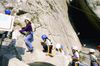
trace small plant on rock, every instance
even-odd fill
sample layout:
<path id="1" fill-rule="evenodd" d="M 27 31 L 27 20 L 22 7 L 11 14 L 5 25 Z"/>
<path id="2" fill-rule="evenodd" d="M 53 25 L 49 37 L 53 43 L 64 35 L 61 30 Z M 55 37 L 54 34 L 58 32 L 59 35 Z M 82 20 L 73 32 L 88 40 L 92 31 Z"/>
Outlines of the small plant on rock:
<path id="1" fill-rule="evenodd" d="M 28 2 L 29 5 L 32 5 L 32 3 Z"/>
<path id="2" fill-rule="evenodd" d="M 80 58 L 82 61 L 86 60 L 86 56 L 81 56 L 80 54 Z"/>
<path id="3" fill-rule="evenodd" d="M 80 51 L 79 50 L 79 54 L 84 52 Z"/>
<path id="4" fill-rule="evenodd" d="M 18 25 L 22 27 L 22 23 L 19 22 L 15 22 L 14 26 Z"/>
<path id="5" fill-rule="evenodd" d="M 33 18 L 31 18 L 32 23 L 34 19 L 35 20 L 36 17 L 34 15 Z"/>

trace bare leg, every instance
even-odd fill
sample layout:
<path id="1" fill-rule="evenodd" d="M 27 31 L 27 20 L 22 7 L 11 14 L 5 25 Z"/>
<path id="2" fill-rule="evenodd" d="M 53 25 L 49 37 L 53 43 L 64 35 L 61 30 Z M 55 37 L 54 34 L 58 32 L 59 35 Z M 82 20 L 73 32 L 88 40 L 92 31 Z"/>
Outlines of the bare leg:
<path id="1" fill-rule="evenodd" d="M 55 53 L 46 53 L 46 55 L 53 56 L 51 57 L 55 56 Z"/>

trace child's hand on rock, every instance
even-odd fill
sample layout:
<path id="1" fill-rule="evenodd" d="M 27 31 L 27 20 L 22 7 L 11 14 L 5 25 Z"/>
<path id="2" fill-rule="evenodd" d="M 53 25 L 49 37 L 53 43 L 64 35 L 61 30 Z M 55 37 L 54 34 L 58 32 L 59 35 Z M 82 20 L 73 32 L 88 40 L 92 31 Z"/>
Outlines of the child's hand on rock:
<path id="1" fill-rule="evenodd" d="M 71 56 L 72 56 L 72 54 L 68 54 Z"/>
<path id="2" fill-rule="evenodd" d="M 46 55 L 47 56 L 50 54 L 47 52 Z"/>

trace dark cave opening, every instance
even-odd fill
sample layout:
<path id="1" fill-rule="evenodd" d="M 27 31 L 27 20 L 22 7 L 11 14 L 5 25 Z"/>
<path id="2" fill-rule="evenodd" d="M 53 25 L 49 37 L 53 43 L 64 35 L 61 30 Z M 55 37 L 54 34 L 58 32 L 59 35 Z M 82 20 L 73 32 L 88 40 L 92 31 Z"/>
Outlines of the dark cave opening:
<path id="1" fill-rule="evenodd" d="M 73 6 L 78 8 L 75 8 L 71 7 L 69 3 L 67 1 L 68 13 L 69 19 L 78 37 L 82 45 L 85 44 L 86 44 L 86 47 L 91 48 L 97 49 L 96 48 L 99 44 L 100 46 L 100 31 L 96 30 L 95 27 L 91 24 L 91 20 L 92 22 L 96 22 L 100 21 L 100 17 L 99 19 L 96 15 L 95 17 L 89 14 L 83 12 L 77 9 L 85 8 L 84 9 L 86 8 L 87 10 L 87 6 L 85 7 L 84 7 L 83 2 L 79 2 L 84 0 L 74 0 L 78 2 L 75 3 L 71 3 L 72 7 Z M 95 14 L 91 12 L 91 13 L 95 15 Z M 80 35 L 77 34 L 80 33 Z M 82 5 L 79 5 L 80 4 Z"/>
<path id="2" fill-rule="evenodd" d="M 69 18 L 72 24 L 74 29 L 75 29 L 76 33 L 80 32 L 79 38 L 80 37 L 82 39 L 95 39 L 100 37 L 100 32 L 98 32 L 90 22 L 90 21 L 87 17 L 87 13 L 85 13 L 68 5 L 68 10 Z M 92 18 L 92 15 L 88 14 L 89 18 L 91 18 L 91 20 L 92 20 L 91 16 Z M 76 5 L 74 4 L 71 5 L 76 7 Z M 80 6 L 79 9 L 81 8 Z M 68 3 L 67 2 L 67 4 L 68 4 Z M 77 6 L 77 8 L 78 8 L 78 7 Z"/>

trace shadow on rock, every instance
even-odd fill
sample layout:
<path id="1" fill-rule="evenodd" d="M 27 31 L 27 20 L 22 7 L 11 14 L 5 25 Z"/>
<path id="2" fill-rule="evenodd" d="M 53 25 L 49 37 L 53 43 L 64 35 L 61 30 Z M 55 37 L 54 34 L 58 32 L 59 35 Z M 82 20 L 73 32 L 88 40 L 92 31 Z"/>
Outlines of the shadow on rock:
<path id="1" fill-rule="evenodd" d="M 31 63 L 28 65 L 33 66 L 55 66 L 55 65 L 45 62 L 33 62 L 35 63 Z"/>
<path id="2" fill-rule="evenodd" d="M 15 46 L 16 42 L 16 39 L 13 39 L 11 43 L 7 46 L 2 46 L 1 52 L 4 54 L 10 54 L 14 56 L 20 60 L 22 60 L 21 54 L 22 55 L 24 55 L 25 49 L 26 48 L 21 47 L 17 47 Z"/>

